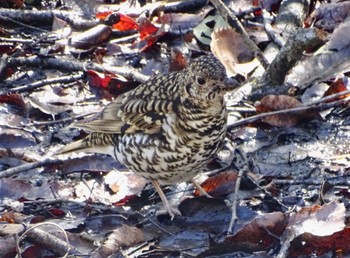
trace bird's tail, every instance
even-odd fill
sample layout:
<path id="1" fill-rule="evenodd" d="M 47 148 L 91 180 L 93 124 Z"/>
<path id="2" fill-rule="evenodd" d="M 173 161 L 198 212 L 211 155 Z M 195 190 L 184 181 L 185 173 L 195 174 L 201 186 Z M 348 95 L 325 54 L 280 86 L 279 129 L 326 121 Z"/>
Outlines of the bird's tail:
<path id="1" fill-rule="evenodd" d="M 91 151 L 87 151 L 92 147 L 87 145 L 85 138 L 71 143 L 58 150 L 59 151 L 55 154 L 66 154 L 74 152 L 89 152 Z"/>
<path id="2" fill-rule="evenodd" d="M 111 154 L 111 150 L 113 150 L 116 139 L 113 134 L 96 133 L 92 133 L 86 137 L 85 138 L 71 143 L 65 146 L 59 150 L 56 154 L 66 154 L 74 152 L 89 152 L 98 153 Z"/>

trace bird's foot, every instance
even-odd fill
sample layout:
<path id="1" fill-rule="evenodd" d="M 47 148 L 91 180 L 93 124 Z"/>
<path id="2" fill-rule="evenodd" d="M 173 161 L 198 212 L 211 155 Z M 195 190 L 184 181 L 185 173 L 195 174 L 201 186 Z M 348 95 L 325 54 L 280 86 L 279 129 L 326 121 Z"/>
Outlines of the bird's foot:
<path id="1" fill-rule="evenodd" d="M 178 216 L 182 216 L 181 212 L 177 208 L 170 206 L 168 207 L 164 207 L 164 209 L 158 210 L 156 213 L 157 217 L 159 215 L 163 215 L 168 214 L 170 217 L 172 221 L 176 215 Z"/>
<path id="2" fill-rule="evenodd" d="M 172 221 L 174 219 L 175 215 L 179 215 L 180 216 L 182 215 L 180 211 L 176 208 L 172 207 L 166 197 L 160 186 L 158 181 L 156 180 L 152 180 L 152 183 L 159 195 L 163 203 L 165 209 L 160 211 L 156 212 L 156 215 L 164 214 L 168 213 L 170 216 Z"/>
<path id="3" fill-rule="evenodd" d="M 206 196 L 208 198 L 212 198 L 212 196 L 211 196 L 202 188 L 200 184 L 195 181 L 195 179 L 192 179 L 192 182 L 194 186 L 198 189 L 201 195 L 202 196 Z"/>

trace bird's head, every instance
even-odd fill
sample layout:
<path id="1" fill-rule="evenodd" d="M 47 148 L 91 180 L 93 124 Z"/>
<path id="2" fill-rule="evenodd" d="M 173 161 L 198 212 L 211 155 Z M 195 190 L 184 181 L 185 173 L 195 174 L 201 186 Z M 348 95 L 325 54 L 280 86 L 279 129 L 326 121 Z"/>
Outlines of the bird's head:
<path id="1" fill-rule="evenodd" d="M 186 77 L 185 84 L 183 89 L 185 97 L 195 105 L 208 106 L 216 102 L 222 102 L 224 94 L 229 91 L 233 90 L 239 86 L 239 82 L 232 78 L 227 77 L 225 68 L 220 62 L 220 61 L 213 56 L 201 56 L 201 57 L 194 59 L 186 69 Z"/>

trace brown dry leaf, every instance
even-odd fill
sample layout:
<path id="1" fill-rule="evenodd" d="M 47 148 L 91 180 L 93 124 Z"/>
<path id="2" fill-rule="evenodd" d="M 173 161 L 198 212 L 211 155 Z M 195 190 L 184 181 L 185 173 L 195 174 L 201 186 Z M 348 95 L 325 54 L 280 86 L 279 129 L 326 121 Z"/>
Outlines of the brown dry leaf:
<path id="1" fill-rule="evenodd" d="M 113 231 L 107 238 L 101 246 L 94 253 L 92 257 L 96 258 L 99 257 L 110 257 L 108 256 L 114 254 L 123 247 L 126 247 L 131 246 L 144 241 L 144 237 L 143 232 L 141 229 L 135 227 L 131 227 L 124 224 L 121 227 Z"/>
<path id="2" fill-rule="evenodd" d="M 171 57 L 170 62 L 169 72 L 178 71 L 180 71 L 184 69 L 188 64 L 188 59 L 184 54 L 184 53 L 179 50 L 175 49 L 172 49 L 171 53 Z"/>
<path id="3" fill-rule="evenodd" d="M 0 219 L 1 222 L 12 223 L 10 224 L 15 223 L 19 224 L 21 223 L 25 223 L 29 216 L 27 216 L 21 213 L 17 212 L 9 211 L 11 212 L 5 212 L 1 214 Z"/>
<path id="4" fill-rule="evenodd" d="M 210 196 L 215 197 L 220 196 L 231 193 L 234 191 L 234 187 L 237 179 L 237 173 L 230 171 L 226 171 L 228 172 L 219 173 L 218 175 L 211 177 L 204 181 L 201 185 L 202 187 Z M 200 193 L 198 189 L 197 189 L 196 188 L 194 195 L 199 197 Z"/>
<path id="5" fill-rule="evenodd" d="M 291 217 L 288 225 L 289 233 L 295 237 L 303 233 L 310 233 L 317 236 L 323 236 L 330 235 L 341 230 L 345 228 L 345 208 L 344 204 L 337 203 L 333 201 L 329 203 L 322 206 L 318 206 L 306 207 L 302 209 Z"/>
<path id="6" fill-rule="evenodd" d="M 103 24 L 100 24 L 84 32 L 79 34 L 72 37 L 70 41 L 70 45 L 76 48 L 83 49 L 88 49 L 93 47 L 98 46 L 108 40 L 112 32 L 112 31 L 111 27 Z"/>
<path id="7" fill-rule="evenodd" d="M 137 195 L 141 193 L 147 182 L 147 180 L 140 176 L 134 173 L 130 172 L 124 172 L 112 171 L 104 178 L 105 182 L 100 182 L 100 180 L 93 179 L 87 180 L 83 182 L 79 181 L 74 187 L 74 200 L 76 201 L 80 200 L 81 201 L 85 200 L 88 195 L 91 202 L 98 202 L 106 204 L 117 203 L 123 206 L 124 202 L 128 197 Z M 70 195 L 70 191 L 66 193 Z M 106 192 L 106 189 L 111 190 Z M 117 202 L 123 201 L 120 203 Z"/>
<path id="8" fill-rule="evenodd" d="M 282 237 L 283 243 L 278 257 L 281 257 L 288 253 L 291 241 L 300 235 L 305 233 L 309 233 L 315 236 L 328 236 L 345 228 L 345 212 L 346 210 L 344 204 L 340 204 L 333 201 L 327 204 L 320 206 L 316 205 L 311 207 L 306 207 L 302 209 L 298 212 L 292 215 L 290 219 L 287 227 Z"/>
<path id="9" fill-rule="evenodd" d="M 349 246 L 350 238 L 350 228 L 345 228 L 344 230 L 340 231 L 328 236 L 315 236 L 311 234 L 307 233 L 301 235 L 295 239 L 291 242 L 291 246 L 288 251 L 289 257 L 299 257 L 301 256 L 306 257 L 310 257 L 311 255 L 315 255 L 319 257 L 326 253 L 335 252 L 334 250 L 336 250 L 337 257 L 348 257 L 350 253 L 350 244 Z"/>
<path id="10" fill-rule="evenodd" d="M 324 96 L 328 96 L 348 90 L 347 89 L 347 88 L 343 80 L 344 79 L 339 79 L 332 83 L 332 84 L 324 94 Z M 329 102 L 330 102 L 341 99 L 345 98 L 350 96 L 350 94 L 346 94 L 342 96 L 340 96 L 338 97 L 328 101 Z"/>
<path id="11" fill-rule="evenodd" d="M 8 109 L 9 109 L 9 113 L 15 113 L 23 115 L 26 114 L 28 107 L 25 100 L 21 94 L 16 94 L 18 93 L 14 94 L 1 94 L 0 97 L 0 104 L 5 103 Z"/>
<path id="12" fill-rule="evenodd" d="M 225 66 L 228 76 L 231 77 L 240 74 L 246 76 L 260 64 L 254 57 L 254 53 L 251 52 L 244 42 L 240 34 L 235 31 L 229 27 L 225 27 L 214 31 L 211 36 L 212 40 L 210 45 L 211 49 L 214 54 L 221 62 Z"/>
<path id="13" fill-rule="evenodd" d="M 255 103 L 257 113 L 264 113 L 281 110 L 285 110 L 297 107 L 302 105 L 298 100 L 292 97 L 285 95 L 269 95 L 262 98 L 259 102 Z M 261 119 L 264 122 L 269 124 L 273 126 L 286 127 L 291 127 L 295 125 L 302 119 L 305 112 L 297 114 L 281 114 L 268 116 Z"/>
<path id="14" fill-rule="evenodd" d="M 224 240 L 223 244 L 228 245 L 244 245 L 242 244 L 250 245 L 254 249 L 251 251 L 263 250 L 267 250 L 272 245 L 277 243 L 279 239 L 275 236 L 280 236 L 285 229 L 287 222 L 286 216 L 280 212 L 276 212 L 267 214 L 255 219 L 251 222 L 243 227 L 237 234 L 233 236 L 229 236 Z"/>

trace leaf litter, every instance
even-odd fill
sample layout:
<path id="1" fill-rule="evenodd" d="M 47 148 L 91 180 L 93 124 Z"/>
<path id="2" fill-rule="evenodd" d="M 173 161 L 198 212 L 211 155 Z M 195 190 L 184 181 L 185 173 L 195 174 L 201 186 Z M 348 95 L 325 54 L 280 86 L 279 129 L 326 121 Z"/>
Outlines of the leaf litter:
<path id="1" fill-rule="evenodd" d="M 125 1 L 112 5 L 103 5 L 84 0 L 77 10 L 92 22 L 77 30 L 75 22 L 61 15 L 56 16 L 65 21 L 52 32 L 47 29 L 43 32 L 26 25 L 18 15 L 18 26 L 4 26 L 1 37 L 11 43 L 0 45 L 0 51 L 8 65 L 1 66 L 0 113 L 0 218 L 2 222 L 0 248 L 0 257 L 14 257 L 19 243 L 23 257 L 72 254 L 105 257 L 116 255 L 127 257 L 224 257 L 236 255 L 262 255 L 266 257 L 304 257 L 314 254 L 326 257 L 336 254 L 349 255 L 349 231 L 346 212 L 348 208 L 349 137 L 348 80 L 349 65 L 347 59 L 348 35 L 343 33 L 347 30 L 348 2 L 324 3 L 316 1 L 314 6 L 309 6 L 311 15 L 300 22 L 310 28 L 316 27 L 327 35 L 323 48 L 307 49 L 288 73 L 283 84 L 278 86 L 265 83 L 261 78 L 263 70 L 258 57 L 228 20 L 223 19 L 214 1 L 185 1 L 176 3 Z M 243 175 L 238 196 L 234 196 L 240 166 L 236 157 L 222 152 L 209 165 L 201 179 L 203 188 L 213 197 L 202 197 L 187 183 L 164 187 L 164 191 L 174 204 L 178 205 L 182 215 L 171 221 L 167 215 L 156 215 L 161 202 L 151 186 L 142 178 L 128 171 L 109 156 L 80 153 L 64 157 L 55 156 L 56 151 L 67 143 L 85 136 L 85 132 L 67 127 L 75 120 L 100 110 L 110 100 L 158 73 L 166 73 L 183 69 L 193 57 L 213 51 L 226 66 L 230 76 L 234 76 L 242 82 L 242 88 L 227 97 L 230 104 L 230 122 L 226 150 L 241 149 L 251 161 L 249 173 Z M 252 4 L 245 1 L 228 1 L 227 3 L 260 50 L 267 51 L 279 30 L 264 31 L 267 27 L 264 12 L 270 12 L 278 17 L 288 7 L 288 3 L 259 1 Z M 69 240 L 69 248 L 37 243 L 43 233 L 33 228 L 38 222 L 59 225 Z M 231 234 L 227 235 L 233 199 L 239 198 L 238 217 Z M 22 234 L 21 223 L 32 229 L 30 237 L 20 243 L 9 237 L 15 233 Z M 67 66 L 71 60 L 81 64 L 83 76 L 67 79 L 74 72 Z M 8 0 L 8 5 L 0 9 L 3 16 L 9 10 L 21 12 L 22 3 Z M 30 4 L 26 3 L 31 18 L 40 22 L 42 15 Z M 49 235 L 60 237 L 55 227 L 41 225 Z M 114 20 L 115 24 L 94 25 L 96 15 L 102 22 Z M 47 1 L 52 9 L 58 8 L 54 2 Z M 25 88 L 29 84 L 39 82 L 38 86 Z M 99 68 L 90 68 L 91 62 L 95 62 Z M 65 1 L 68 6 L 77 1 Z M 52 83 L 47 79 L 57 77 Z"/>

